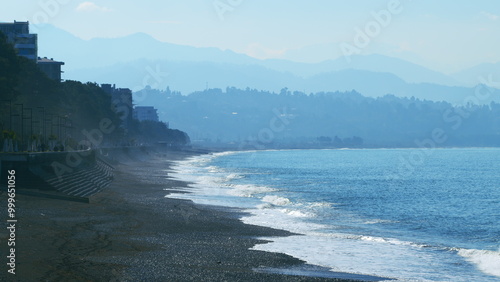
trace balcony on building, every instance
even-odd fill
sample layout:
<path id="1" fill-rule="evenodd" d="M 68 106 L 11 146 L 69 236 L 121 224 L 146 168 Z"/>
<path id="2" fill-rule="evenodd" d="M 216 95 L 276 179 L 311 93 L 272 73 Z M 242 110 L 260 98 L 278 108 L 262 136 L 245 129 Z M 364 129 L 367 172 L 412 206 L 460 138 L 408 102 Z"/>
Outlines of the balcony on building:
<path id="1" fill-rule="evenodd" d="M 50 59 L 46 57 L 42 58 L 38 57 L 37 64 L 40 70 L 45 73 L 48 77 L 56 81 L 60 82 L 61 80 L 61 66 L 65 64 L 64 62 L 61 62 L 53 60 L 53 58 Z"/>

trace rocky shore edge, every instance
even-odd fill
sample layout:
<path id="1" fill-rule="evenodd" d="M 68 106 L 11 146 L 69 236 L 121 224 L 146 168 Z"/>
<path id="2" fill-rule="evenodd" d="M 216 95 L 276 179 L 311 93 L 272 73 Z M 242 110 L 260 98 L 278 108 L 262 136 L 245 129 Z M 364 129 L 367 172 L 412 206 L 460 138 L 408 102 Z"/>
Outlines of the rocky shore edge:
<path id="1" fill-rule="evenodd" d="M 188 183 L 177 181 L 167 176 L 172 162 L 205 152 L 193 150 L 142 150 L 113 151 L 107 156 L 115 165 L 115 179 L 110 186 L 92 197 L 89 204 L 21 195 L 16 196 L 17 227 L 16 236 L 16 274 L 7 273 L 8 267 L 4 262 L 0 275 L 0 281 L 360 281 L 379 281 L 384 279 L 374 277 L 340 273 L 321 274 L 321 271 L 285 271 L 289 269 L 303 268 L 305 262 L 284 254 L 248 250 L 256 244 L 263 243 L 255 237 L 286 236 L 291 234 L 285 231 L 243 224 L 239 219 L 240 211 L 196 205 L 190 201 L 165 198 L 168 193 L 182 187 L 188 187 Z M 5 220 L 0 222 L 0 250 L 4 261 L 8 260 L 5 254 L 9 254 L 7 224 Z M 7 194 L 2 192 L 0 202 L 7 207 Z M 309 275 L 287 275 L 296 273 Z"/>

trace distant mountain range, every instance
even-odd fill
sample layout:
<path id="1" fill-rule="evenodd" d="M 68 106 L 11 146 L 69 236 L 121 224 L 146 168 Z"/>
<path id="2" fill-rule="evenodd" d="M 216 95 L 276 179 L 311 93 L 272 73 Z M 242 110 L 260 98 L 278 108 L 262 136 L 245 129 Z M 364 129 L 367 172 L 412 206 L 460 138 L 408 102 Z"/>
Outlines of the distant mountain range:
<path id="1" fill-rule="evenodd" d="M 460 81 L 466 85 L 475 85 L 479 83 L 487 83 L 493 87 L 500 88 L 500 63 L 492 64 L 494 63 L 484 63 L 471 68 L 466 69 L 452 74 L 451 75 L 455 80 Z"/>
<path id="2" fill-rule="evenodd" d="M 125 87 L 139 90 L 148 85 L 154 88 L 164 89 L 168 86 L 185 94 L 208 88 L 245 87 L 277 92 L 286 87 L 292 91 L 296 90 L 305 92 L 338 91 L 356 90 L 366 96 L 382 96 L 387 94 L 433 100 L 445 100 L 455 104 L 460 104 L 475 93 L 474 86 L 483 83 L 490 83 L 492 87 L 500 88 L 500 64 L 483 64 L 454 74 L 449 76 L 400 59 L 380 55 L 352 56 L 350 62 L 342 58 L 316 63 L 302 63 L 284 60 L 261 60 L 231 51 L 214 48 L 198 48 L 161 42 L 146 34 L 139 33 L 119 38 L 103 38 L 83 40 L 50 25 L 39 26 L 39 54 L 65 62 L 63 78 L 101 83 L 115 83 L 119 87 Z M 487 98 L 479 102 L 500 101 L 500 91 L 496 90 Z"/>

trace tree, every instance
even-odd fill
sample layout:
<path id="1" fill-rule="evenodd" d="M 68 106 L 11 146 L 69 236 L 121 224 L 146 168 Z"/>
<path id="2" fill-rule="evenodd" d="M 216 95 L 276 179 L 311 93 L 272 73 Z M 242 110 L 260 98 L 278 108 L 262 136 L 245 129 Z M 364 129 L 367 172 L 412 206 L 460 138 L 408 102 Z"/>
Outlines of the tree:
<path id="1" fill-rule="evenodd" d="M 0 93 L 2 100 L 9 100 L 14 98 L 15 92 L 15 87 L 17 86 L 19 73 L 20 70 L 18 61 L 20 61 L 16 54 L 16 52 L 11 44 L 8 43 L 5 35 L 0 31 Z"/>

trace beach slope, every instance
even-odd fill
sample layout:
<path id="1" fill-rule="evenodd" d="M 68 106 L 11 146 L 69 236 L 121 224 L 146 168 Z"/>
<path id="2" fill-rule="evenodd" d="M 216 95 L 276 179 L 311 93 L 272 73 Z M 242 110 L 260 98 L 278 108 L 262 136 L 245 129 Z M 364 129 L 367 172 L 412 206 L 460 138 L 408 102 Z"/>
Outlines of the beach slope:
<path id="1" fill-rule="evenodd" d="M 0 275 L 0 281 L 240 281 L 349 281 L 340 279 L 287 275 L 265 271 L 255 271 L 255 269 L 279 269 L 301 266 L 303 262 L 288 255 L 250 250 L 255 244 L 264 243 L 254 238 L 261 236 L 288 236 L 289 232 L 244 224 L 238 220 L 238 212 L 196 205 L 189 201 L 165 198 L 168 193 L 189 184 L 168 178 L 170 162 L 187 157 L 190 153 L 172 152 L 163 153 L 160 158 L 136 159 L 127 159 L 116 165 L 115 179 L 109 188 L 92 197 L 89 204 L 17 195 L 16 275 L 8 274 L 5 264 Z M 7 251 L 7 232 L 1 231 L 0 246 L 3 258 Z M 6 204 L 7 196 L 3 193 L 0 201 Z"/>

